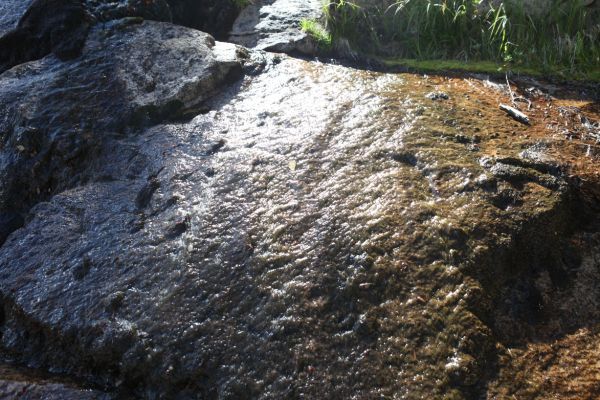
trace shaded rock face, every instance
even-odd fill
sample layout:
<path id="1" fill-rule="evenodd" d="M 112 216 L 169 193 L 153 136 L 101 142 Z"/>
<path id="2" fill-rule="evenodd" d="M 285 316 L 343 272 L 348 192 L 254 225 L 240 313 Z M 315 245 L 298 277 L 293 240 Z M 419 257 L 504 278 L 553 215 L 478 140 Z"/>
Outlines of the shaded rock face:
<path id="1" fill-rule="evenodd" d="M 0 3 L 0 36 L 2 36 L 9 31 L 14 29 L 32 1 L 10 0 L 6 0 Z"/>
<path id="2" fill-rule="evenodd" d="M 118 1 L 98 0 L 85 0 L 86 5 L 99 20 L 106 21 L 126 17 L 140 17 L 153 20 L 171 22 L 211 33 L 218 39 L 225 39 L 240 9 L 234 0 L 122 0 Z"/>
<path id="3" fill-rule="evenodd" d="M 172 11 L 174 22 L 186 26 L 212 33 L 218 40 L 225 40 L 234 21 L 240 11 L 240 9 L 233 0 L 205 0 L 201 1 L 195 0 L 167 0 Z"/>
<path id="4" fill-rule="evenodd" d="M 72 59 L 79 55 L 85 42 L 90 25 L 90 21 L 80 0 L 35 0 L 20 19 L 16 28 L 10 31 L 0 38 L 0 73 L 16 65 L 29 61 L 40 59 L 51 52 L 62 60 Z M 2 18 L 6 21 L 10 20 Z"/>
<path id="5" fill-rule="evenodd" d="M 306 54 L 312 54 L 316 53 L 316 47 L 309 35 L 301 30 L 300 23 L 303 19 L 316 20 L 323 18 L 323 3 L 319 0 L 258 0 L 244 9 L 234 23 L 229 37 L 229 41 L 251 48 L 269 51 L 287 53 L 298 52 Z"/>
<path id="6" fill-rule="evenodd" d="M 36 400 L 110 400 L 112 396 L 96 390 L 82 388 L 70 380 L 54 377 L 48 374 L 32 373 L 28 370 L 5 365 L 0 365 L 0 398 L 5 399 Z"/>
<path id="7" fill-rule="evenodd" d="M 169 6 L 166 0 L 153 0 L 149 1 L 141 0 L 123 0 L 119 1 L 97 0 L 85 0 L 85 4 L 88 10 L 100 21 L 105 22 L 118 19 L 132 17 L 138 17 L 151 20 L 163 22 L 173 22 L 173 15 Z"/>
<path id="8" fill-rule="evenodd" d="M 241 52 L 232 45 L 215 44 L 214 39 L 207 34 L 164 23 L 147 23 L 129 26 L 118 24 L 98 25 L 92 32 L 80 59 L 64 63 L 52 55 L 39 61 L 18 66 L 0 76 L 1 85 L 0 102 L 3 112 L 0 122 L 0 174 L 3 184 L 0 190 L 0 212 L 12 213 L 11 221 L 19 221 L 14 213 L 23 212 L 41 199 L 98 176 L 94 162 L 98 153 L 114 138 L 169 117 L 174 118 L 201 102 L 225 81 L 241 74 Z M 104 179 L 114 179 L 124 172 L 112 172 L 104 175 Z M 3 231 L 19 225 L 15 222 L 3 226 Z"/>
<path id="9" fill-rule="evenodd" d="M 23 226 L 24 222 L 23 218 L 18 212 L 14 211 L 4 211 L 0 213 L 0 244 L 2 244 L 11 233 L 16 230 Z"/>
<path id="10" fill-rule="evenodd" d="M 53 52 L 61 61 L 78 57 L 83 47 L 90 27 L 94 21 L 102 21 L 106 22 L 127 17 L 137 17 L 158 21 L 171 22 L 209 32 L 218 38 L 226 38 L 233 23 L 240 10 L 234 1 L 196 0 L 129 0 L 118 2 L 102 0 L 41 0 L 16 2 L 9 0 L 0 6 L 3 14 L 0 20 L 0 73 L 20 63 L 39 59 Z"/>

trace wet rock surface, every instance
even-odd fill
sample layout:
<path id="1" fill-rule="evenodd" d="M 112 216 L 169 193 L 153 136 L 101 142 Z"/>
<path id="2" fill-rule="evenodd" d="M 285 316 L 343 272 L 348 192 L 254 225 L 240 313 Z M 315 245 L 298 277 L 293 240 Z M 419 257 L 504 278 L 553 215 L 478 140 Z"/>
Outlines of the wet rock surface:
<path id="1" fill-rule="evenodd" d="M 0 394 L 30 393 L 32 398 L 263 398 L 425 398 L 468 399 L 491 398 L 597 398 L 600 263 L 598 259 L 598 115 L 596 99 L 565 101 L 545 95 L 533 98 L 530 128 L 505 116 L 496 106 L 509 95 L 487 81 L 372 72 L 252 51 L 218 42 L 201 32 L 166 23 L 127 18 L 94 25 L 79 58 L 62 62 L 53 54 L 0 73 L 0 183 L 0 239 L 7 239 L 0 248 L 0 346 L 11 360 L 39 370 L 52 370 L 103 390 L 92 391 L 54 377 L 42 378 L 0 369 Z"/>
<path id="2" fill-rule="evenodd" d="M 48 54 L 52 53 L 62 60 L 72 59 L 78 57 L 85 42 L 90 25 L 92 19 L 86 13 L 80 0 L 34 0 L 19 20 L 17 27 L 3 35 L 0 39 L 0 73 L 16 65 L 29 61 L 40 59 Z M 8 18 L 7 23 L 12 19 Z"/>
<path id="3" fill-rule="evenodd" d="M 245 394 L 260 398 L 319 397 L 335 392 L 343 396 L 388 396 L 417 397 L 427 393 L 471 398 L 482 394 L 496 358 L 496 340 L 529 318 L 529 299 L 521 300 L 522 311 L 495 306 L 514 275 L 509 268 L 547 268 L 536 258 L 556 244 L 555 231 L 565 231 L 573 214 L 565 178 L 553 161 L 528 161 L 521 145 L 495 141 L 479 131 L 479 151 L 473 151 L 465 141 L 447 139 L 468 133 L 481 112 L 471 101 L 450 100 L 432 105 L 425 95 L 432 89 L 415 76 L 379 74 L 268 56 L 264 73 L 247 77 L 206 102 L 207 111 L 186 122 L 163 124 L 118 139 L 96 158 L 96 175 L 111 177 L 63 191 L 33 208 L 28 225 L 12 234 L 0 251 L 1 283 L 5 313 L 2 338 L 4 348 L 25 361 L 87 378 L 112 390 L 173 396 L 235 398 Z M 498 134 L 521 128 L 490 116 L 486 128 Z M 514 251 L 525 241 L 539 250 L 514 262 Z M 503 154 L 489 155 L 486 145 Z M 508 192 L 511 201 L 498 205 Z"/>
<path id="4" fill-rule="evenodd" d="M 323 3 L 319 0 L 258 0 L 244 9 L 234 23 L 230 34 L 229 41 L 248 47 L 262 50 L 286 53 L 298 52 L 306 54 L 316 54 L 316 45 L 307 33 L 302 31 L 300 23 L 303 19 L 310 20 L 317 20 L 323 18 Z"/>
<path id="5" fill-rule="evenodd" d="M 0 399 L 39 400 L 111 400 L 112 396 L 96 390 L 82 388 L 70 380 L 36 372 L 29 370 L 8 365 L 0 365 Z"/>
<path id="6" fill-rule="evenodd" d="M 106 181 L 119 176 L 123 171 L 99 171 L 96 162 L 101 151 L 110 151 L 116 138 L 167 118 L 176 118 L 203 101 L 226 80 L 234 79 L 242 73 L 243 51 L 230 44 L 216 44 L 210 35 L 169 24 L 150 22 L 129 24 L 124 21 L 118 23 L 97 25 L 92 31 L 81 56 L 76 60 L 64 62 L 53 56 L 18 66 L 0 76 L 1 85 L 0 102 L 3 111 L 0 127 L 2 146 L 0 160 L 3 188 L 0 192 L 0 212 L 22 213 L 39 200 L 90 179 L 98 179 L 101 174 Z"/>
<path id="7" fill-rule="evenodd" d="M 0 5 L 0 36 L 2 36 L 9 31 L 14 29 L 32 1 L 22 0 L 4 0 Z"/>

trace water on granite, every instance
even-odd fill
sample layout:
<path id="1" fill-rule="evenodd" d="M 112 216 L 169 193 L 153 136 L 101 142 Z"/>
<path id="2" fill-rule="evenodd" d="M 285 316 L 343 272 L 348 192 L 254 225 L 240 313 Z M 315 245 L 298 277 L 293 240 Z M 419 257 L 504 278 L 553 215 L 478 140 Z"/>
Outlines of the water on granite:
<path id="1" fill-rule="evenodd" d="M 153 393 L 209 398 L 324 398 L 335 393 L 335 398 L 472 398 L 483 395 L 498 363 L 498 337 L 508 337 L 510 328 L 489 323 L 491 300 L 505 280 L 494 258 L 508 260 L 516 241 L 543 242 L 564 226 L 566 182 L 548 166 L 521 154 L 539 139 L 525 138 L 525 129 L 485 104 L 494 102 L 493 91 L 478 81 L 455 81 L 404 74 L 384 74 L 266 55 L 267 67 L 259 76 L 248 76 L 208 102 L 206 111 L 191 120 L 155 126 L 138 135 L 120 139 L 120 148 L 132 153 L 118 164 L 104 166 L 109 177 L 61 193 L 35 207 L 27 231 L 13 235 L 2 249 L 3 271 L 8 263 L 19 266 L 19 273 L 3 272 L 4 289 L 16 291 L 15 304 L 39 324 L 55 327 L 78 345 L 77 350 L 117 379 L 152 398 Z M 21 343 L 17 327 L 4 330 L 3 344 Z M 425 95 L 442 87 L 451 99 L 434 101 Z M 72 354 L 62 367 L 72 371 L 77 356 Z M 518 234 L 531 229 L 525 239 Z"/>

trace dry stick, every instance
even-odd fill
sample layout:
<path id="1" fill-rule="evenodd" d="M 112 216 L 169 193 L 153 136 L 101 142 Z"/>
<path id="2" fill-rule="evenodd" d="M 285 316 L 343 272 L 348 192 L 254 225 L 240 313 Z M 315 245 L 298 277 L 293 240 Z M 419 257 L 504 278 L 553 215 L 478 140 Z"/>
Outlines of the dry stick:
<path id="1" fill-rule="evenodd" d="M 515 107 L 517 107 L 515 103 L 515 98 L 512 91 L 510 83 L 508 78 L 508 74 L 506 72 L 505 77 L 506 81 L 508 90 L 511 98 L 511 104 Z"/>
<path id="2" fill-rule="evenodd" d="M 530 122 L 529 117 L 517 109 L 506 105 L 505 104 L 501 104 L 500 103 L 499 108 L 504 111 L 514 119 L 517 121 L 522 123 L 526 125 L 530 125 Z"/>
<path id="3" fill-rule="evenodd" d="M 530 121 L 528 116 L 520 111 L 517 107 L 515 97 L 512 91 L 510 83 L 508 78 L 508 74 L 505 74 L 506 81 L 509 93 L 511 98 L 511 102 L 514 107 L 512 107 L 502 104 L 499 105 L 499 108 L 504 111 L 510 116 L 517 121 L 526 125 L 530 125 Z"/>
<path id="4" fill-rule="evenodd" d="M 514 107 L 518 109 L 518 107 L 516 103 L 518 101 L 523 102 L 527 102 L 528 104 L 528 110 L 530 110 L 532 105 L 531 101 L 521 96 L 515 97 L 512 91 L 508 76 L 506 72 L 505 76 L 508 89 L 511 98 L 511 102 Z"/>
<path id="5" fill-rule="evenodd" d="M 532 105 L 532 102 L 526 98 L 521 96 L 515 98 L 515 101 L 526 102 L 528 103 L 528 110 L 530 110 Z"/>

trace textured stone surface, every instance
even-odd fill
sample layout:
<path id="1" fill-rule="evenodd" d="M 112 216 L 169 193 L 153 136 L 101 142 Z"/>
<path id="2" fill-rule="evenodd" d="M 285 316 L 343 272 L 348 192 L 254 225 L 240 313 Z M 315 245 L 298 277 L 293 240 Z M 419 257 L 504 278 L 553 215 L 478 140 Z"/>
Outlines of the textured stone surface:
<path id="1" fill-rule="evenodd" d="M 498 97 L 508 96 L 500 86 L 477 80 L 376 73 L 252 51 L 216 42 L 207 34 L 166 23 L 109 19 L 93 28 L 80 58 L 62 62 L 53 55 L 12 68 L 0 75 L 0 239 L 8 238 L 0 248 L 0 347 L 13 361 L 73 377 L 118 398 L 176 399 L 387 398 L 417 399 L 540 398 L 593 399 L 598 392 L 597 376 L 600 282 L 598 225 L 597 110 L 592 101 L 561 107 L 549 96 L 532 94 L 531 127 L 520 125 L 497 110 Z M 106 396 L 54 378 L 9 376 L 0 369 L 0 396 L 11 397 L 26 391 L 34 398 Z M 426 97 L 430 93 L 447 93 L 443 102 Z"/>
<path id="2" fill-rule="evenodd" d="M 114 399 L 111 395 L 95 390 L 82 388 L 70 380 L 63 378 L 41 373 L 40 372 L 13 366 L 0 364 L 0 399 L 5 400 L 107 400 Z"/>
<path id="3" fill-rule="evenodd" d="M 229 41 L 251 48 L 270 51 L 289 53 L 296 51 L 312 55 L 316 50 L 315 45 L 307 34 L 300 29 L 300 22 L 304 19 L 321 19 L 323 16 L 321 0 L 259 0 L 244 9 L 235 22 L 232 28 Z"/>
<path id="4" fill-rule="evenodd" d="M 21 17 L 25 12 L 29 5 L 33 0 L 5 0 L 0 3 L 0 36 L 15 28 L 16 28 L 18 22 Z"/>
<path id="5" fill-rule="evenodd" d="M 29 381 L 22 382 L 16 381 L 9 381 L 0 379 L 0 399 L 11 400 L 15 399 L 24 400 L 109 400 L 110 396 L 99 392 L 89 391 L 85 391 L 71 388 L 65 385 L 52 383 L 40 384 Z"/>
<path id="6" fill-rule="evenodd" d="M 114 137 L 167 118 L 174 118 L 203 101 L 226 80 L 241 74 L 241 51 L 233 45 L 215 43 L 212 37 L 204 33 L 168 24 L 152 22 L 129 25 L 125 21 L 97 26 L 92 33 L 80 58 L 69 62 L 62 62 L 53 56 L 18 66 L 0 76 L 1 85 L 0 102 L 3 112 L 0 122 L 0 174 L 3 184 L 0 194 L 0 212 L 22 212 L 39 200 L 97 175 L 93 161 L 97 152 Z"/>
<path id="7" fill-rule="evenodd" d="M 120 135 L 102 136 L 94 157 L 84 158 L 94 174 L 33 207 L 24 227 L 14 232 L 0 249 L 0 289 L 4 313 L 1 342 L 4 349 L 20 361 L 78 376 L 114 392 L 170 398 L 321 398 L 336 392 L 341 398 L 378 396 L 478 398 L 485 394 L 499 355 L 497 336 L 511 342 L 526 341 L 537 332 L 539 297 L 527 291 L 543 270 L 550 278 L 535 291 L 551 305 L 563 273 L 576 267 L 577 260 L 564 259 L 556 232 L 564 232 L 577 213 L 561 168 L 548 147 L 522 152 L 534 139 L 511 139 L 526 129 L 483 103 L 498 94 L 477 81 L 467 97 L 452 83 L 438 85 L 411 75 L 385 75 L 252 52 L 250 58 L 264 58 L 264 67 L 207 99 L 203 90 L 184 91 L 181 76 L 161 71 L 155 85 L 144 86 L 135 66 L 119 69 L 123 96 L 104 96 L 111 117 L 106 124 L 98 120 L 93 132 L 109 131 L 119 121 L 123 124 Z M 186 77 L 181 55 L 212 48 L 205 35 L 157 22 L 92 33 L 108 43 L 148 38 L 147 45 L 126 49 L 145 71 L 165 67 Z M 171 99 L 206 100 L 196 117 L 145 127 L 128 111 L 149 104 L 165 104 Z M 145 56 L 157 58 L 154 41 L 165 58 L 162 64 L 144 64 Z M 63 71 L 48 58 L 33 71 Z M 435 90 L 449 93 L 446 101 L 431 101 L 425 95 Z M 218 43 L 201 60 L 216 58 L 222 46 Z M 1 77 L 17 81 L 20 76 L 15 69 Z"/>
<path id="8" fill-rule="evenodd" d="M 62 60 L 72 59 L 79 56 L 85 43 L 92 19 L 86 12 L 80 0 L 35 0 L 20 19 L 16 28 L 10 31 L 0 38 L 0 73 L 16 65 L 41 58 L 52 53 Z"/>

